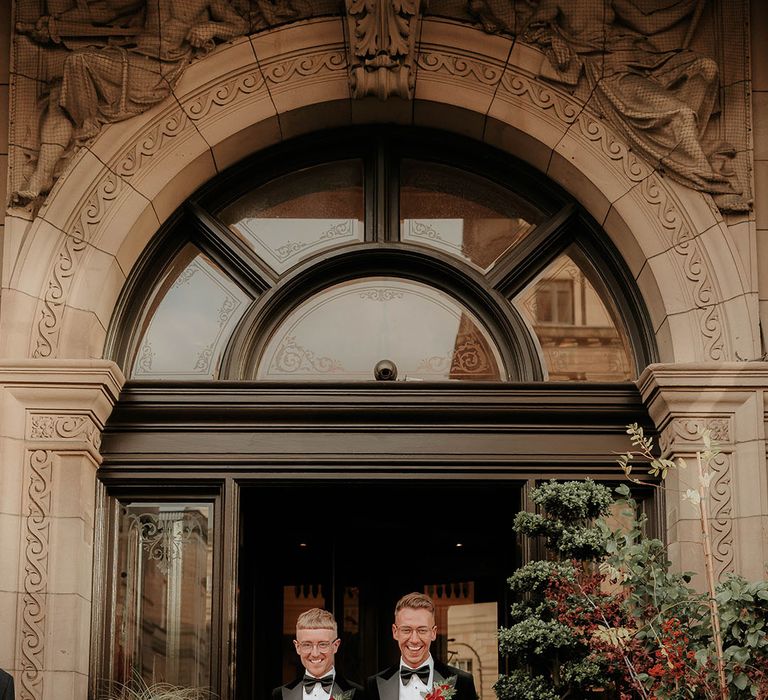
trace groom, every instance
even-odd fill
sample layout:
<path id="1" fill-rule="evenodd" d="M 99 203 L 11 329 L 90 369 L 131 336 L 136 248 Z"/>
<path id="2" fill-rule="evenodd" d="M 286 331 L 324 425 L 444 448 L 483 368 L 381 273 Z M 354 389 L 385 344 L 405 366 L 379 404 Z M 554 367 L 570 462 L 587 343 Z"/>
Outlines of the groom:
<path id="1" fill-rule="evenodd" d="M 367 688 L 369 700 L 420 700 L 442 686 L 440 697 L 451 696 L 452 700 L 478 700 L 472 675 L 433 659 L 430 652 L 430 643 L 436 639 L 437 629 L 435 622 L 435 604 L 429 596 L 415 592 L 403 596 L 397 603 L 395 609 L 395 621 L 392 628 L 394 638 L 398 643 L 401 653 L 400 663 L 385 670 L 368 679 Z M 446 689 L 453 689 L 455 693 L 445 693 Z"/>
<path id="2" fill-rule="evenodd" d="M 296 627 L 295 649 L 306 672 L 290 683 L 273 690 L 272 700 L 364 700 L 362 687 L 347 680 L 335 672 L 335 655 L 340 645 L 336 621 L 330 612 L 317 608 L 312 608 L 298 616 Z"/>

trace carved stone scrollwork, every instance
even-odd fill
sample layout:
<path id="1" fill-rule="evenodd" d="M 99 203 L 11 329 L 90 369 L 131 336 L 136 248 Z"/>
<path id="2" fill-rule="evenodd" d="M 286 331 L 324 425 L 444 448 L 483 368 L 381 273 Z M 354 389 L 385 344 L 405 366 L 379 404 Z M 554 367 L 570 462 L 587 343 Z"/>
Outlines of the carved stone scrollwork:
<path id="1" fill-rule="evenodd" d="M 710 470 L 715 474 L 710 487 L 711 531 L 714 558 L 716 563 L 715 574 L 717 578 L 721 578 L 723 574 L 734 571 L 733 500 L 731 472 L 731 455 L 722 453 L 712 459 L 709 464 Z"/>
<path id="2" fill-rule="evenodd" d="M 43 694 L 44 649 L 47 605 L 46 596 L 48 581 L 48 568 L 53 452 L 48 450 L 28 451 L 25 533 L 23 594 L 21 604 L 20 656 L 21 660 L 19 700 L 39 700 Z"/>
<path id="3" fill-rule="evenodd" d="M 30 440 L 83 440 L 96 449 L 100 447 L 100 431 L 93 421 L 89 416 L 79 415 L 32 414 L 30 422 L 29 435 Z"/>
<path id="4" fill-rule="evenodd" d="M 373 95 L 383 100 L 391 96 L 411 99 L 416 79 L 412 70 L 415 62 L 415 43 L 422 14 L 422 0 L 346 0 L 347 18 L 349 32 L 348 45 L 351 90 L 354 99 Z"/>
<path id="5" fill-rule="evenodd" d="M 667 454 L 672 452 L 700 450 L 702 443 L 702 434 L 705 429 L 710 431 L 712 441 L 722 446 L 730 441 L 731 430 L 729 417 L 717 417 L 695 416 L 694 417 L 678 418 L 673 419 L 662 433 L 659 442 L 662 453 Z"/>
<path id="6" fill-rule="evenodd" d="M 712 442 L 722 451 L 709 460 L 707 467 L 712 474 L 709 490 L 710 530 L 715 562 L 715 574 L 718 579 L 726 573 L 734 571 L 733 494 L 731 465 L 732 459 L 731 448 L 731 418 L 726 416 L 690 416 L 683 418 L 674 418 L 660 436 L 659 444 L 663 455 L 672 457 L 703 450 L 702 434 L 704 430 L 710 430 Z"/>

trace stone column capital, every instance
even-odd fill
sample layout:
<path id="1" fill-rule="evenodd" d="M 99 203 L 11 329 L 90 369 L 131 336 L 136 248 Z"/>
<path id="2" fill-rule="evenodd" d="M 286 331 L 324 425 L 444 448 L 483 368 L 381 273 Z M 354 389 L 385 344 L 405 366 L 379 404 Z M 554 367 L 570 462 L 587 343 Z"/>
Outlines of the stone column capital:
<path id="1" fill-rule="evenodd" d="M 716 416 L 720 414 L 733 414 L 746 402 L 768 389 L 768 362 L 720 362 L 708 363 L 654 364 L 648 366 L 637 380 L 637 384 L 652 419 L 659 430 L 663 430 L 669 422 L 680 416 Z"/>
<path id="2" fill-rule="evenodd" d="M 24 440 L 29 449 L 72 450 L 76 445 L 91 451 L 95 461 L 99 461 L 98 450 L 100 433 L 117 400 L 125 379 L 119 367 L 113 362 L 106 360 L 17 360 L 10 362 L 0 362 L 0 437 Z"/>

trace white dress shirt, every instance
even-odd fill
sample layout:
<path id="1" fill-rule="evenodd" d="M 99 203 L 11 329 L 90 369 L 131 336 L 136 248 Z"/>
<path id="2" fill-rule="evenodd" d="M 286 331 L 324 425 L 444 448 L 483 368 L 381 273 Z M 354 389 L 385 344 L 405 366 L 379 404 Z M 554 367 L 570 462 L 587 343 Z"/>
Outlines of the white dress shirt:
<path id="1" fill-rule="evenodd" d="M 316 683 L 312 688 L 311 692 L 308 692 L 307 687 L 303 685 L 303 696 L 304 700 L 329 700 L 331 696 L 330 690 L 334 689 L 332 685 L 328 690 L 324 689 L 320 683 Z M 329 674 L 333 674 L 335 679 L 335 669 L 333 666 L 323 677 Z M 306 670 L 305 675 L 315 678 L 315 676 L 307 671 Z"/>
<path id="2" fill-rule="evenodd" d="M 407 685 L 403 685 L 402 681 L 398 677 L 399 695 L 399 700 L 423 700 L 423 693 L 428 692 L 432 687 L 434 680 L 434 662 L 430 654 L 426 662 L 429 665 L 430 671 L 429 679 L 426 685 L 418 676 L 411 676 Z M 412 668 L 404 662 L 401 657 L 400 667 Z M 425 664 L 420 664 L 419 667 L 423 666 Z"/>

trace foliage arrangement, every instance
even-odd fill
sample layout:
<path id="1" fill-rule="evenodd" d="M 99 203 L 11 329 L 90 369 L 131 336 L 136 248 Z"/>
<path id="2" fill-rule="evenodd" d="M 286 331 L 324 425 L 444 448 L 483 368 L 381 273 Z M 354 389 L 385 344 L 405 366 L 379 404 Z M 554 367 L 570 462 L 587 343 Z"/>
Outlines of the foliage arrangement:
<path id="1" fill-rule="evenodd" d="M 588 480 L 560 483 L 552 481 L 538 487 L 532 495 L 540 513 L 518 513 L 513 527 L 521 536 L 542 538 L 552 559 L 527 563 L 507 580 L 516 600 L 511 607 L 510 626 L 499 631 L 500 651 L 507 656 L 511 671 L 494 685 L 499 700 L 559 700 L 567 698 L 617 697 L 623 700 L 768 699 L 768 580 L 750 583 L 738 576 L 730 576 L 716 585 L 711 577 L 711 592 L 699 593 L 690 586 L 692 573 L 674 573 L 662 542 L 644 536 L 644 517 L 637 518 L 637 507 L 626 484 L 615 490 L 629 524 L 613 530 L 606 521 L 615 499 L 610 489 Z M 628 426 L 634 449 L 619 460 L 629 479 L 646 484 L 632 472 L 632 460 L 641 457 L 654 477 L 681 464 L 653 458 L 651 442 L 637 426 Z M 707 452 L 697 456 L 701 488 L 687 497 L 696 504 L 706 503 L 704 496 L 709 484 L 705 463 L 715 452 L 706 437 Z"/>
<path id="2" fill-rule="evenodd" d="M 103 700 L 210 700 L 212 694 L 206 689 L 175 686 L 167 683 L 156 683 L 148 684 L 138 676 L 131 684 L 118 684 Z"/>

